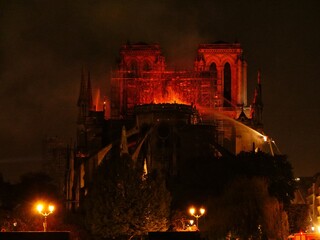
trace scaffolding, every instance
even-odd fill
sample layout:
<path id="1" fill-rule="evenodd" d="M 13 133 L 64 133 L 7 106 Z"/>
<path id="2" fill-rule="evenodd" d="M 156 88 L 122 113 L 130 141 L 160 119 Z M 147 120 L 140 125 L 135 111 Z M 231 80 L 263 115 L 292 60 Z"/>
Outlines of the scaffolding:
<path id="1" fill-rule="evenodd" d="M 159 71 L 134 73 L 131 71 L 117 71 L 112 73 L 111 88 L 111 107 L 112 117 L 115 118 L 126 115 L 132 115 L 135 104 L 136 105 L 155 103 L 174 103 L 193 104 L 205 107 L 214 108 L 222 107 L 223 101 L 221 91 L 222 89 L 221 82 L 214 78 L 213 74 L 209 72 L 168 71 L 158 72 Z"/>

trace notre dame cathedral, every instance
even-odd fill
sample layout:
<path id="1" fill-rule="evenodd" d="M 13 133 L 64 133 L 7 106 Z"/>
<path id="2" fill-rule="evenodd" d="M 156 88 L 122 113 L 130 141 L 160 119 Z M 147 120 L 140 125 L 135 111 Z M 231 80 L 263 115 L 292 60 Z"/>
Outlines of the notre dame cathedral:
<path id="1" fill-rule="evenodd" d="M 86 194 L 87 188 L 92 178 L 94 170 L 109 153 L 114 148 L 119 149 L 120 154 L 129 153 L 133 161 L 147 172 L 156 169 L 161 169 L 171 176 L 179 176 L 181 172 L 181 167 L 188 161 L 199 159 L 205 154 L 212 154 L 217 157 L 229 154 L 235 155 L 242 151 L 253 151 L 258 150 L 274 154 L 275 149 L 272 142 L 263 134 L 262 116 L 261 81 L 259 72 L 253 100 L 248 103 L 247 94 L 247 64 L 243 54 L 243 50 L 239 43 L 216 42 L 212 44 L 200 44 L 194 62 L 194 69 L 190 71 L 173 70 L 167 68 L 165 59 L 158 44 L 152 44 L 140 43 L 123 45 L 120 50 L 120 60 L 116 70 L 112 71 L 110 82 L 110 93 L 101 101 L 93 101 L 94 97 L 92 93 L 90 75 L 82 71 L 80 91 L 78 102 L 77 141 L 73 157 L 70 158 L 66 189 L 67 199 L 70 203 L 68 208 L 77 208 Z M 204 153 L 203 149 L 211 149 Z"/>

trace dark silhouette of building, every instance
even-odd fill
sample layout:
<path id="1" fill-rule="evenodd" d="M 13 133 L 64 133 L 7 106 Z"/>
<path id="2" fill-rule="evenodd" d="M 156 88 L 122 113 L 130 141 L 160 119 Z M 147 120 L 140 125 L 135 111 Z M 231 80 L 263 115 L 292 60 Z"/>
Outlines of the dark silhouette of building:
<path id="1" fill-rule="evenodd" d="M 190 71 L 173 70 L 167 69 L 165 59 L 158 44 L 147 44 L 143 43 L 123 45 L 120 50 L 120 61 L 117 69 L 112 72 L 110 95 L 101 101 L 93 101 L 90 74 L 82 71 L 80 92 L 78 102 L 79 113 L 77 127 L 77 140 L 74 157 L 70 159 L 67 180 L 66 190 L 70 208 L 77 208 L 85 195 L 94 170 L 109 153 L 112 148 L 119 148 L 120 154 L 129 153 L 136 165 L 148 171 L 159 169 L 174 177 L 183 175 L 183 167 L 189 161 L 202 161 L 204 155 L 212 154 L 218 157 L 229 154 L 234 155 L 242 151 L 260 150 L 273 153 L 276 149 L 273 141 L 263 133 L 262 116 L 263 105 L 262 100 L 261 78 L 259 71 L 257 86 L 252 105 L 248 105 L 247 96 L 247 64 L 244 58 L 242 49 L 239 43 L 231 43 L 218 42 L 213 44 L 200 44 L 194 64 L 194 70 Z"/>

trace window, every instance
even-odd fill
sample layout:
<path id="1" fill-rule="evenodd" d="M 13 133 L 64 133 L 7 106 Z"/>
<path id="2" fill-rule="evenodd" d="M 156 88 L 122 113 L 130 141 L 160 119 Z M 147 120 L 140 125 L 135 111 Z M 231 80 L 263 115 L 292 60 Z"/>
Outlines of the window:
<path id="1" fill-rule="evenodd" d="M 148 61 L 144 61 L 143 66 L 143 70 L 146 71 L 150 71 L 151 69 L 151 67 Z"/>

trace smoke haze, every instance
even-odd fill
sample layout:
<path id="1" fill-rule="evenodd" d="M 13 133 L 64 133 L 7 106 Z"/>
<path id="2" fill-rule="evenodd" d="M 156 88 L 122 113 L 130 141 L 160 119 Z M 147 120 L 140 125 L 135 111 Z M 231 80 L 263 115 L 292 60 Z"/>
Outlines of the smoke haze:
<path id="1" fill-rule="evenodd" d="M 296 0 L 272 1 L 268 0 L 256 1 L 252 0 L 244 1 L 229 0 L 223 1 L 183 1 L 176 0 L 150 1 L 100 0 L 86 1 L 12 0 L 1 2 L 0 25 L 1 29 L 0 40 L 1 48 L 0 71 L 0 124 L 1 128 L 0 143 L 0 163 L 10 161 L 41 158 L 41 142 L 45 136 L 59 136 L 70 142 L 75 138 L 77 111 L 76 103 L 79 94 L 81 71 L 83 66 L 91 72 L 93 89 L 101 88 L 101 95 L 108 94 L 108 82 L 112 68 L 116 67 L 119 48 L 128 41 L 135 42 L 159 43 L 163 50 L 168 66 L 172 68 L 183 69 L 192 68 L 198 44 L 222 40 L 228 42 L 240 41 L 248 62 L 248 94 L 250 103 L 258 69 L 262 69 L 262 78 L 264 109 L 264 119 L 266 134 L 271 136 L 293 164 L 296 175 L 311 175 L 320 170 L 316 162 L 320 154 L 318 145 L 320 132 L 319 87 L 318 67 L 320 62 L 320 32 L 315 23 L 320 22 L 318 1 L 312 0 L 302 3 Z M 5 168 L 0 168 L 0 172 L 6 172 Z M 7 172 L 6 177 L 11 178 Z"/>

